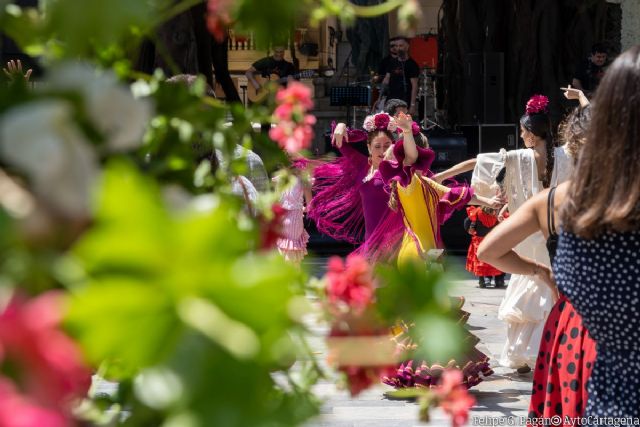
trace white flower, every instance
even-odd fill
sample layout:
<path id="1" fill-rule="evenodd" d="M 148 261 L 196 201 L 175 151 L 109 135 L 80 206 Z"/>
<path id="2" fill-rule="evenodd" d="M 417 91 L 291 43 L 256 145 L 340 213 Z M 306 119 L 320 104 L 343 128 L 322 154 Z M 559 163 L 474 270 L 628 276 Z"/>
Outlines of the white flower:
<path id="1" fill-rule="evenodd" d="M 116 86 L 102 88 L 92 87 L 88 95 L 88 102 L 87 107 L 90 116 L 107 139 L 108 147 L 115 151 L 123 151 L 135 149 L 141 146 L 144 133 L 151 116 L 151 107 L 148 101 L 134 99 L 130 91 L 123 87 Z"/>
<path id="2" fill-rule="evenodd" d="M 86 64 L 76 63 L 68 63 L 53 69 L 50 75 L 50 83 L 54 88 L 78 90 L 84 95 L 88 115 L 106 139 L 107 145 L 112 151 L 123 151 L 135 149 L 141 146 L 144 132 L 152 114 L 152 106 L 148 100 L 135 98 L 130 88 L 120 84 L 111 72 L 99 72 Z"/>
<path id="3" fill-rule="evenodd" d="M 371 132 L 375 130 L 374 115 L 370 115 L 365 118 L 363 123 L 363 127 L 367 132 Z"/>
<path id="4" fill-rule="evenodd" d="M 73 121 L 71 106 L 64 101 L 52 100 L 43 100 L 22 105 L 9 110 L 0 120 L 0 155 L 5 162 L 23 173 L 28 179 L 35 193 L 60 213 L 72 217 L 86 217 L 89 213 L 90 192 L 98 174 L 98 165 L 93 151 Z"/>

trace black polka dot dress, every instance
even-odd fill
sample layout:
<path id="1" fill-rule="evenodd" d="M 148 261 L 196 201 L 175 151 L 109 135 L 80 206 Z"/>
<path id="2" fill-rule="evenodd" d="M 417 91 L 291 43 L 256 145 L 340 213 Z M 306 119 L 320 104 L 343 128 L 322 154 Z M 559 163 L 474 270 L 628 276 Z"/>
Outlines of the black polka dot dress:
<path id="1" fill-rule="evenodd" d="M 587 387 L 588 395 L 585 416 L 611 417 L 640 417 L 640 311 L 640 232 L 608 233 L 589 241 L 568 233 L 561 233 L 554 271 L 560 291 L 566 295 L 582 318 L 584 323 L 597 345 L 597 358 Z"/>

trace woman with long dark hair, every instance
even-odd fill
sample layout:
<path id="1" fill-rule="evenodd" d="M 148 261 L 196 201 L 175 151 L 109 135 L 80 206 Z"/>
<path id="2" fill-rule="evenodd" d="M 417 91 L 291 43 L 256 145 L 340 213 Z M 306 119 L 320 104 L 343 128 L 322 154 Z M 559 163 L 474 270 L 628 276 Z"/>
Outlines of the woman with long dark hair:
<path id="1" fill-rule="evenodd" d="M 584 326 L 581 318 L 565 294 L 561 294 L 546 320 L 534 372 L 529 413 L 530 418 L 550 418 L 556 416 L 576 418 L 582 415 L 587 400 L 586 383 L 590 376 L 596 354 L 595 343 Z M 552 272 L 546 267 L 539 266 L 536 262 L 520 255 L 512 249 L 533 233 L 542 231 L 552 263 L 555 257 L 558 238 L 557 233 L 561 226 L 557 207 L 565 200 L 569 181 L 557 187 L 552 187 L 539 193 L 526 202 L 517 212 L 489 233 L 480 245 L 478 255 L 480 259 L 513 274 L 525 274 L 537 268 L 546 270 L 543 277 L 551 282 Z M 590 106 L 576 108 L 560 126 L 559 136 L 565 143 L 566 150 L 575 162 L 588 134 L 590 118 Z M 576 353 L 580 355 L 579 359 L 574 358 Z"/>
<path id="2" fill-rule="evenodd" d="M 621 417 L 640 417 L 640 300 L 640 170 L 640 46 L 635 46 L 618 57 L 607 70 L 594 98 L 590 131 L 561 211 L 562 229 L 560 233 L 554 271 L 559 288 L 572 302 L 597 345 L 597 359 L 587 387 L 589 396 L 585 416 L 609 417 L 607 421 L 619 424 Z M 579 359 L 582 355 L 576 352 L 575 358 Z"/>
<path id="3" fill-rule="evenodd" d="M 496 177 L 503 167 L 506 171 L 503 184 L 510 214 L 514 214 L 525 202 L 544 189 L 565 181 L 571 173 L 572 165 L 565 147 L 556 147 L 548 112 L 548 98 L 537 94 L 528 101 L 525 113 L 520 120 L 521 136 L 525 144 L 525 149 L 479 154 L 477 158 L 462 163 L 435 176 L 440 180 L 473 169 L 472 186 L 476 192 L 486 193 L 496 186 Z M 527 273 L 512 275 L 497 316 L 508 324 L 507 339 L 499 363 L 504 366 L 515 368 L 520 372 L 528 372 L 534 366 L 545 320 L 557 298 L 557 293 L 548 277 L 550 263 L 543 235 L 539 231 L 520 243 L 515 249 L 518 254 L 534 261 L 536 267 Z"/>

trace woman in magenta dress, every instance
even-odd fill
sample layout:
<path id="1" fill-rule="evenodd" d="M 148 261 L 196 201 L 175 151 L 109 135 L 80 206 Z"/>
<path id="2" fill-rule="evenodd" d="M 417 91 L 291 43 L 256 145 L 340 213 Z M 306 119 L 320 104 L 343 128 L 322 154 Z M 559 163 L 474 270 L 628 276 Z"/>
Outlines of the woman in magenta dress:
<path id="1" fill-rule="evenodd" d="M 333 142 L 343 155 L 333 161 L 317 167 L 314 171 L 313 197 L 307 213 L 314 220 L 319 231 L 335 239 L 361 245 L 358 250 L 371 262 L 393 259 L 403 237 L 403 221 L 401 215 L 388 208 L 389 188 L 384 183 L 377 168 L 394 140 L 393 133 L 396 129 L 395 120 L 385 112 L 365 118 L 365 130 L 350 130 L 342 123 L 336 125 L 333 136 Z M 358 151 L 353 145 L 367 140 L 368 157 Z"/>

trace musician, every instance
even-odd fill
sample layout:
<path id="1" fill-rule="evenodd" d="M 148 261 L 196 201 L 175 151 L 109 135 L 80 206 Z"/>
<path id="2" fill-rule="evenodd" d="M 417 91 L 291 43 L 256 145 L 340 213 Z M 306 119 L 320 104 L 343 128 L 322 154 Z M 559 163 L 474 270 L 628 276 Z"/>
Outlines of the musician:
<path id="1" fill-rule="evenodd" d="M 390 99 L 403 99 L 409 106 L 409 114 L 415 116 L 417 111 L 418 78 L 420 71 L 417 62 L 409 57 L 409 39 L 405 37 L 398 37 L 395 42 L 397 55 L 397 58 L 392 60 L 383 81 L 383 86 L 387 86 L 387 97 Z"/>
<path id="2" fill-rule="evenodd" d="M 247 79 L 256 90 L 260 90 L 261 86 L 259 82 L 255 78 L 255 74 L 260 74 L 267 79 L 270 75 L 275 74 L 280 78 L 288 77 L 287 82 L 292 80 L 292 76 L 295 71 L 294 65 L 284 59 L 285 49 L 283 46 L 275 46 L 273 49 L 273 55 L 261 59 L 253 63 L 251 67 L 245 72 Z"/>
<path id="3" fill-rule="evenodd" d="M 376 72 L 376 73 L 372 79 L 373 83 L 379 83 L 385 76 L 388 70 L 392 60 L 396 60 L 397 56 L 396 40 L 398 40 L 398 37 L 394 37 L 389 39 L 389 55 L 383 58 L 380 63 Z"/>

